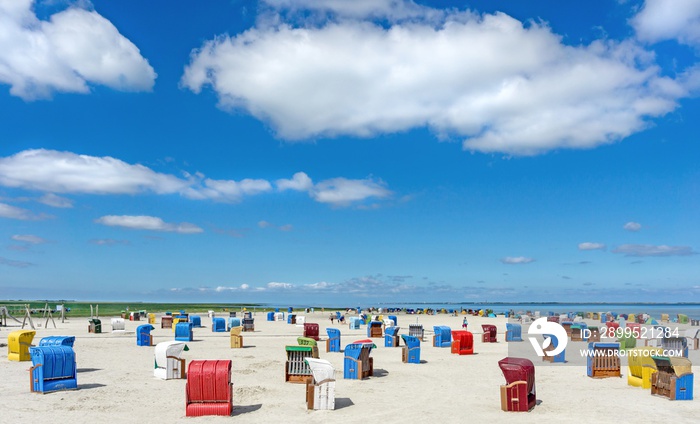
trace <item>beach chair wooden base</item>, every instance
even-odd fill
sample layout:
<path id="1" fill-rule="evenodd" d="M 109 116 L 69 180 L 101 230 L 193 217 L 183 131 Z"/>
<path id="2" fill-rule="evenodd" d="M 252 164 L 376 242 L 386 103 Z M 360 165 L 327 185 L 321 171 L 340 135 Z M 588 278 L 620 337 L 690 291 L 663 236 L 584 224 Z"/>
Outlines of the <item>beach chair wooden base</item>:
<path id="1" fill-rule="evenodd" d="M 243 337 L 241 336 L 232 335 L 230 338 L 230 342 L 231 348 L 243 348 Z"/>
<path id="2" fill-rule="evenodd" d="M 531 401 L 527 398 L 535 396 L 528 396 L 527 391 L 527 382 L 523 381 L 517 381 L 507 385 L 500 386 L 501 406 L 501 410 L 508 412 L 528 412 L 534 408 L 536 401 Z"/>

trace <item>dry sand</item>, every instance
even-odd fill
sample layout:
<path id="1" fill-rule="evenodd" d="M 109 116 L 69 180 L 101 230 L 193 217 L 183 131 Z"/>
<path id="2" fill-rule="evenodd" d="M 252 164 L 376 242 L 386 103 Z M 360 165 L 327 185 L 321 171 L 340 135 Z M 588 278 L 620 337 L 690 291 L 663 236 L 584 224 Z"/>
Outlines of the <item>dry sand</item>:
<path id="1" fill-rule="evenodd" d="M 38 328 L 33 344 L 46 335 L 74 335 L 77 359 L 79 390 L 42 394 L 30 393 L 28 370 L 32 362 L 9 362 L 6 347 L 0 352 L 0 394 L 3 404 L 0 423 L 29 422 L 111 423 L 130 421 L 144 423 L 179 422 L 306 423 L 337 422 L 389 423 L 418 421 L 449 422 L 521 422 L 525 423 L 568 422 L 617 423 L 628 421 L 698 422 L 700 408 L 696 401 L 672 401 L 650 395 L 649 390 L 627 386 L 627 367 L 622 367 L 623 378 L 593 379 L 587 377 L 584 365 L 537 366 L 536 387 L 539 405 L 528 413 L 508 413 L 500 410 L 499 386 L 506 382 L 496 362 L 508 355 L 508 344 L 504 340 L 506 318 L 469 317 L 469 328 L 475 335 L 475 355 L 461 356 L 451 354 L 449 348 L 431 347 L 433 325 L 447 325 L 454 329 L 461 328 L 462 316 L 397 314 L 402 335 L 408 333 L 408 323 L 422 322 L 427 336 L 421 347 L 422 364 L 402 364 L 400 348 L 385 348 L 383 339 L 376 339 L 377 349 L 373 349 L 375 376 L 361 381 L 343 379 L 343 353 L 325 353 L 325 342 L 319 342 L 320 357 L 333 363 L 336 370 L 336 411 L 307 411 L 305 404 L 304 385 L 284 382 L 285 345 L 295 345 L 304 328 L 282 322 L 268 322 L 265 313 L 257 312 L 254 332 L 243 333 L 245 349 L 230 349 L 228 333 L 212 333 L 207 315 L 201 314 L 204 327 L 194 329 L 194 342 L 188 342 L 189 350 L 182 355 L 189 361 L 193 359 L 231 359 L 234 390 L 233 417 L 185 418 L 185 380 L 160 380 L 153 377 L 154 347 L 136 347 L 134 330 L 145 321 L 126 323 L 126 333 L 111 333 L 110 317 L 102 317 L 103 334 L 89 334 L 87 318 L 72 318 L 63 323 L 56 319 L 57 328 Z M 341 328 L 341 346 L 366 337 L 366 327 L 350 331 L 347 325 L 330 324 L 327 311 L 305 314 L 307 322 L 320 323 L 322 340 L 326 338 L 325 327 Z M 480 341 L 482 323 L 497 324 L 499 343 L 484 343 Z M 161 329 L 159 316 L 153 334 L 155 343 L 174 339 L 172 329 Z M 20 327 L 0 327 L 0 341 L 6 343 L 8 333 Z M 697 378 L 694 389 L 697 397 Z"/>

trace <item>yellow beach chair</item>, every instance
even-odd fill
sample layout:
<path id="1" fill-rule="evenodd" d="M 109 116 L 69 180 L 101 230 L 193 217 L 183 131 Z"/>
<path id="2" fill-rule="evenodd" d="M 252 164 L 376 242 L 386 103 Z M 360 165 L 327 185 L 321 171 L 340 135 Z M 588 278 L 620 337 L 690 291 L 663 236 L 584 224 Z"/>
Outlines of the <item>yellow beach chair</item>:
<path id="1" fill-rule="evenodd" d="M 646 346 L 629 349 L 627 353 L 629 373 L 628 374 L 628 385 L 645 389 L 651 389 L 651 375 L 658 370 L 651 355 L 660 355 L 663 350 L 659 347 Z"/>

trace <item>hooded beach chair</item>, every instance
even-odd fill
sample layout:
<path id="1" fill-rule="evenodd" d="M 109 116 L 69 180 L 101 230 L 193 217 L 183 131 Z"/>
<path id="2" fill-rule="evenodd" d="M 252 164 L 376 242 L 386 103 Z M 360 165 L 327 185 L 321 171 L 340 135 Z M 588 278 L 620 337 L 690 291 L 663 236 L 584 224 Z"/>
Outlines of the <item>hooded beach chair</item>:
<path id="1" fill-rule="evenodd" d="M 243 332 L 253 332 L 254 330 L 254 318 L 250 317 L 244 317 L 242 321 Z"/>
<path id="2" fill-rule="evenodd" d="M 637 339 L 630 331 L 620 332 L 618 339 L 617 340 L 620 344 L 620 349 L 626 350 L 628 349 L 635 348 Z"/>
<path id="3" fill-rule="evenodd" d="M 626 328 L 630 328 L 626 332 L 632 335 L 637 339 L 641 338 L 642 329 L 641 324 L 634 322 L 629 322 L 626 324 Z"/>
<path id="4" fill-rule="evenodd" d="M 201 317 L 198 315 L 190 315 L 188 319 L 188 321 L 192 323 L 194 328 L 201 328 L 202 326 L 201 321 Z"/>
<path id="5" fill-rule="evenodd" d="M 389 315 L 388 318 L 389 319 L 393 321 L 393 326 L 397 326 L 398 324 L 398 320 L 396 315 Z"/>
<path id="6" fill-rule="evenodd" d="M 656 364 L 651 357 L 660 355 L 663 350 L 659 347 L 637 347 L 627 351 L 628 365 L 628 385 L 635 387 L 640 387 L 644 389 L 651 389 L 651 377 L 653 373 L 657 371 Z"/>
<path id="7" fill-rule="evenodd" d="M 340 330 L 335 328 L 328 328 L 326 329 L 328 337 L 326 341 L 326 352 L 340 352 L 341 336 Z"/>
<path id="8" fill-rule="evenodd" d="M 311 347 L 311 354 L 306 356 L 309 356 L 315 358 L 320 358 L 319 353 L 318 344 L 316 340 L 312 338 L 301 336 L 303 337 L 298 337 L 297 340 L 298 345 L 303 346 L 307 346 Z"/>
<path id="9" fill-rule="evenodd" d="M 183 341 L 187 342 L 193 340 L 193 328 L 192 323 L 188 322 L 178 322 L 175 328 L 175 341 Z"/>
<path id="10" fill-rule="evenodd" d="M 688 347 L 688 340 L 684 337 L 665 337 L 661 339 L 661 347 L 666 350 L 670 351 L 671 350 L 676 351 L 675 356 L 688 357 L 689 348 Z"/>
<path id="11" fill-rule="evenodd" d="M 504 376 L 506 381 L 505 385 L 500 386 L 501 408 L 503 411 L 516 412 L 527 412 L 536 406 L 535 369 L 534 365 L 529 359 L 522 358 L 507 357 L 497 362 Z"/>
<path id="12" fill-rule="evenodd" d="M 306 321 L 305 322 L 306 317 L 304 316 L 296 316 L 296 325 L 302 326 L 304 325 Z"/>
<path id="13" fill-rule="evenodd" d="M 400 327 L 394 326 L 390 326 L 385 328 L 385 333 L 384 337 L 385 343 L 385 347 L 399 347 L 399 334 Z"/>
<path id="14" fill-rule="evenodd" d="M 279 321 L 284 322 L 285 319 L 284 314 L 283 312 L 275 312 L 274 317 L 274 321 Z"/>
<path id="15" fill-rule="evenodd" d="M 152 325 L 155 325 L 156 323 L 156 317 L 155 313 L 148 313 L 148 323 Z"/>
<path id="16" fill-rule="evenodd" d="M 188 346 L 183 342 L 179 341 L 168 341 L 159 343 L 155 346 L 154 353 L 155 364 L 154 377 L 165 380 L 170 379 L 185 379 L 186 360 L 181 357 L 182 352 L 189 350 Z"/>
<path id="17" fill-rule="evenodd" d="M 586 322 L 576 322 L 571 327 L 571 341 L 587 341 L 589 335 L 589 331 Z"/>
<path id="18" fill-rule="evenodd" d="M 161 328 L 172 328 L 173 326 L 173 317 L 170 315 L 165 315 L 161 317 Z"/>
<path id="19" fill-rule="evenodd" d="M 561 326 L 565 329 L 567 336 L 567 338 L 571 338 L 572 329 L 571 328 L 573 324 L 573 321 L 569 321 L 568 320 L 564 321 L 561 321 Z"/>
<path id="20" fill-rule="evenodd" d="M 652 374 L 651 381 L 651 394 L 667 398 L 670 400 L 693 400 L 693 388 L 694 376 L 692 372 L 692 362 L 686 358 L 678 357 L 652 356 L 658 371 Z"/>
<path id="21" fill-rule="evenodd" d="M 330 361 L 308 357 L 304 359 L 311 371 L 312 378 L 307 380 L 306 387 L 306 399 L 307 409 L 312 410 L 335 410 L 335 386 L 334 369 Z"/>
<path id="22" fill-rule="evenodd" d="M 362 322 L 360 318 L 358 317 L 350 317 L 348 321 L 349 329 L 353 330 L 354 329 L 360 329 L 361 324 Z"/>
<path id="23" fill-rule="evenodd" d="M 151 332 L 154 328 L 151 324 L 145 324 L 137 327 L 136 332 L 136 338 L 137 346 L 153 346 L 153 341 L 152 337 Z"/>
<path id="24" fill-rule="evenodd" d="M 547 347 L 543 349 L 545 353 L 546 352 L 554 351 L 558 347 L 560 343 L 566 343 L 566 340 L 560 341 L 555 335 L 551 334 L 544 334 L 545 341 L 550 338 L 550 341 Z M 554 363 L 566 363 L 565 356 L 565 349 L 559 353 L 553 356 L 546 354 L 542 357 L 543 361 Z"/>
<path id="25" fill-rule="evenodd" d="M 29 349 L 36 333 L 34 330 L 16 330 L 8 334 L 8 360 L 13 361 L 27 361 L 31 360 Z"/>
<path id="26" fill-rule="evenodd" d="M 471 332 L 464 330 L 455 330 L 451 332 L 453 340 L 451 344 L 451 353 L 461 355 L 469 355 L 474 354 L 474 344 L 473 335 Z"/>
<path id="27" fill-rule="evenodd" d="M 112 332 L 124 332 L 125 330 L 125 319 L 121 318 L 111 318 L 111 322 Z"/>
<path id="28" fill-rule="evenodd" d="M 367 337 L 370 338 L 379 338 L 383 337 L 382 327 L 384 322 L 376 320 L 373 320 L 368 323 L 367 328 Z"/>
<path id="29" fill-rule="evenodd" d="M 311 338 L 317 341 L 319 340 L 319 325 L 316 323 L 305 323 L 304 326 L 303 336 L 309 338 Z"/>
<path id="30" fill-rule="evenodd" d="M 290 324 L 296 324 L 296 314 L 291 313 L 291 309 L 288 314 L 287 323 Z"/>
<path id="31" fill-rule="evenodd" d="M 497 343 L 497 327 L 492 324 L 482 324 L 482 328 L 483 332 L 482 337 L 482 342 L 487 343 Z"/>
<path id="32" fill-rule="evenodd" d="M 621 373 L 620 358 L 619 353 L 620 347 L 619 343 L 610 343 L 592 342 L 588 344 L 587 367 L 587 377 L 596 378 L 621 377 Z"/>
<path id="33" fill-rule="evenodd" d="M 236 327 L 232 327 L 230 330 L 230 347 L 233 348 L 243 348 L 243 338 L 241 335 L 242 330 L 242 326 L 238 326 Z"/>
<path id="34" fill-rule="evenodd" d="M 512 323 L 506 323 L 506 342 L 519 342 L 523 341 L 522 336 L 522 327 L 520 324 Z"/>
<path id="35" fill-rule="evenodd" d="M 677 314 L 677 322 L 680 324 L 689 324 L 689 318 L 687 315 L 683 314 Z"/>
<path id="36" fill-rule="evenodd" d="M 267 321 L 274 321 L 275 319 L 275 312 L 273 311 L 271 311 L 267 313 Z"/>
<path id="37" fill-rule="evenodd" d="M 700 329 L 694 328 L 686 329 L 684 335 L 687 341 L 687 345 L 689 350 L 698 350 L 700 347 Z"/>
<path id="38" fill-rule="evenodd" d="M 224 318 L 220 317 L 216 317 L 212 318 L 212 324 L 211 331 L 214 332 L 225 332 L 226 330 L 226 321 Z"/>
<path id="39" fill-rule="evenodd" d="M 433 347 L 445 347 L 450 348 L 452 343 L 451 336 L 451 331 L 450 327 L 446 326 L 434 326 Z"/>
<path id="40" fill-rule="evenodd" d="M 39 346 L 67 346 L 72 347 L 74 346 L 75 338 L 74 336 L 48 336 L 42 338 L 39 343 Z"/>
<path id="41" fill-rule="evenodd" d="M 227 323 L 227 331 L 229 331 L 234 327 L 242 327 L 241 318 L 235 317 L 229 317 Z"/>
<path id="42" fill-rule="evenodd" d="M 233 385 L 231 381 L 231 360 L 192 360 L 188 366 L 186 389 L 186 416 L 203 416 L 207 415 L 230 416 L 232 411 L 233 401 Z"/>
<path id="43" fill-rule="evenodd" d="M 356 379 L 360 380 L 373 375 L 373 358 L 370 356 L 372 348 L 377 347 L 369 340 L 362 340 L 346 345 L 344 352 L 344 379 Z"/>
<path id="44" fill-rule="evenodd" d="M 70 390 L 77 389 L 77 370 L 75 353 L 72 347 L 63 345 L 55 346 L 42 346 L 30 348 L 30 354 L 33 366 L 29 369 L 31 381 L 31 392 L 46 393 L 63 390 Z"/>
<path id="45" fill-rule="evenodd" d="M 102 330 L 101 324 L 101 320 L 100 320 L 96 318 L 93 318 L 89 320 L 88 332 L 91 333 L 102 333 L 101 328 Z"/>
<path id="46" fill-rule="evenodd" d="M 409 324 L 409 336 L 416 337 L 421 341 L 425 340 L 424 339 L 424 329 L 422 324 Z"/>
<path id="47" fill-rule="evenodd" d="M 420 364 L 420 339 L 414 336 L 400 335 L 404 342 L 404 346 L 402 348 L 402 362 L 409 363 Z"/>

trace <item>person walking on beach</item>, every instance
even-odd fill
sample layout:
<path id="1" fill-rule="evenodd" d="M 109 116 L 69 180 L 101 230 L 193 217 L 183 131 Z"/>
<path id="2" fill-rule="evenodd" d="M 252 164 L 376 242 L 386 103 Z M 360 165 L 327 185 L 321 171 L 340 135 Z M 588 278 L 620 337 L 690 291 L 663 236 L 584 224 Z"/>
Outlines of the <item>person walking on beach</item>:
<path id="1" fill-rule="evenodd" d="M 462 327 L 465 330 L 467 330 L 468 324 L 467 318 L 466 316 L 463 318 Z"/>
<path id="2" fill-rule="evenodd" d="M 333 313 L 330 313 L 330 317 L 329 317 L 331 321 L 332 325 L 334 323 L 334 319 L 335 317 Z"/>

